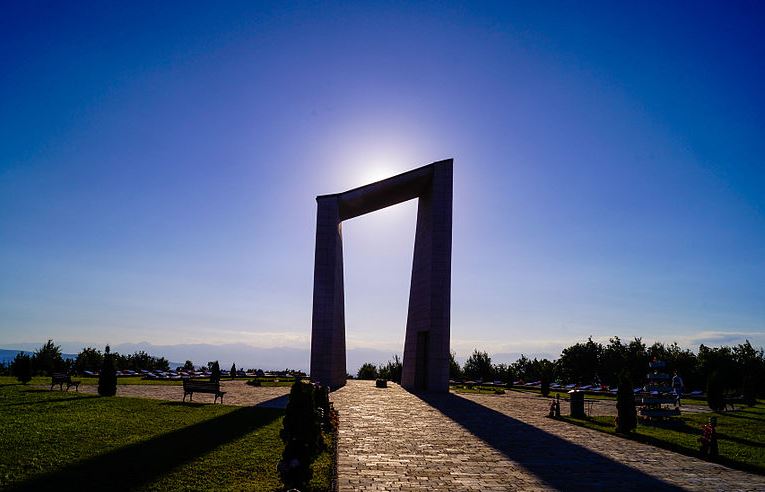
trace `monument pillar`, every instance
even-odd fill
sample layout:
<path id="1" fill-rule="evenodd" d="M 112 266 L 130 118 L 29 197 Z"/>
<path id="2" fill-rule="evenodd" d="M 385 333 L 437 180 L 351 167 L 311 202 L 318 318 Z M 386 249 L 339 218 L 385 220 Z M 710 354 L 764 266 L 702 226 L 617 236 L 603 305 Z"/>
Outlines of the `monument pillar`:
<path id="1" fill-rule="evenodd" d="M 452 213 L 453 162 L 450 158 L 381 181 L 341 193 L 317 197 L 317 218 L 311 347 L 311 379 L 335 389 L 345 385 L 346 377 L 342 234 L 342 221 L 418 197 L 418 209 L 402 372 L 402 386 L 408 390 L 448 391 L 449 364 Z"/>
<path id="2" fill-rule="evenodd" d="M 317 197 L 317 216 L 314 281 L 310 374 L 313 380 L 334 389 L 344 386 L 346 379 L 343 264 L 342 237 L 342 226 L 339 216 L 339 205 L 337 196 Z"/>

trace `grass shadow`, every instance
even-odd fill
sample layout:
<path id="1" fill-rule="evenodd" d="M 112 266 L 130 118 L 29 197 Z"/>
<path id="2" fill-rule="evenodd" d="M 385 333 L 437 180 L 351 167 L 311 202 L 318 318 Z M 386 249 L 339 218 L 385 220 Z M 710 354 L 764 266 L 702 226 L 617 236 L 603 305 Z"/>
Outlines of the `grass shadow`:
<path id="1" fill-rule="evenodd" d="M 263 408 L 285 409 L 289 400 L 289 394 L 285 394 L 259 403 L 254 407 Z"/>
<path id="2" fill-rule="evenodd" d="M 81 395 L 73 394 L 67 398 L 66 396 L 62 397 L 54 398 L 32 402 L 27 401 L 5 404 L 0 406 L 5 406 L 9 407 L 14 406 L 37 405 L 52 403 L 63 402 L 75 402 L 81 400 L 88 400 L 94 398 L 98 398 L 98 395 Z"/>
<path id="3" fill-rule="evenodd" d="M 6 489 L 12 491 L 67 490 L 67 489 L 125 491 L 139 488 L 159 478 L 173 469 L 268 424 L 283 414 L 280 410 L 249 407 L 242 407 L 229 413 L 155 437 L 149 440 L 122 447 L 27 480 Z"/>
<path id="4" fill-rule="evenodd" d="M 202 407 L 210 405 L 210 403 L 194 402 L 188 401 L 190 402 L 176 401 L 164 401 L 159 404 L 165 406 L 191 407 L 192 408 Z"/>
<path id="5" fill-rule="evenodd" d="M 609 434 L 618 436 L 618 437 L 649 445 L 706 461 L 722 464 L 730 468 L 763 475 L 762 470 L 757 467 L 746 463 L 722 456 L 712 458 L 707 455 L 703 455 L 696 449 L 689 449 L 688 447 L 649 435 L 634 432 L 629 434 Z M 666 429 L 680 432 L 692 435 L 701 435 L 700 428 L 695 428 L 684 423 L 682 425 L 671 427 L 663 427 Z M 718 434 L 719 441 L 727 440 L 741 444 L 756 446 L 762 446 L 762 444 L 723 434 Z M 565 417 L 562 419 L 567 423 L 581 427 L 588 428 L 583 420 Z M 588 424 L 598 423 L 596 421 L 588 420 Z M 609 432 L 604 430 L 596 429 L 601 432 Z M 645 423 L 640 425 L 645 428 Z"/>
<path id="6" fill-rule="evenodd" d="M 682 489 L 589 449 L 467 399 L 451 394 L 417 394 L 417 396 L 455 422 L 459 424 L 490 446 L 527 470 L 550 487 L 559 490 L 612 490 L 618 488 L 624 490 L 678 491 Z"/>

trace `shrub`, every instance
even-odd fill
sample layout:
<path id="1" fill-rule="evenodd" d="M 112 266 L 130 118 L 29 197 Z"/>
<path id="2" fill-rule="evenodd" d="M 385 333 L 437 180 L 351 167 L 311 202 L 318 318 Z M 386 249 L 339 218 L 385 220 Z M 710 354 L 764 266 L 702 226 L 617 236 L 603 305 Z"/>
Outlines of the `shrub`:
<path id="1" fill-rule="evenodd" d="M 105 349 L 102 368 L 99 374 L 98 387 L 98 394 L 101 396 L 113 396 L 116 394 L 117 384 L 116 370 L 114 364 L 114 358 L 110 351 L 110 347 L 107 345 Z"/>
<path id="2" fill-rule="evenodd" d="M 541 381 L 541 392 L 542 396 L 546 397 L 549 395 L 550 389 L 550 383 L 548 378 L 547 377 L 543 377 Z"/>
<path id="3" fill-rule="evenodd" d="M 278 470 L 286 488 L 292 488 L 303 489 L 312 477 L 311 463 L 322 447 L 321 421 L 317 410 L 313 384 L 305 383 L 298 380 L 292 385 L 280 435 L 285 447 Z"/>
<path id="4" fill-rule="evenodd" d="M 632 381 L 624 371 L 619 378 L 617 394 L 617 408 L 616 431 L 620 433 L 627 434 L 637 427 L 637 416 L 636 412 Z"/>
<path id="5" fill-rule="evenodd" d="M 463 373 L 465 378 L 474 379 L 480 379 L 484 381 L 490 381 L 494 379 L 494 369 L 492 365 L 491 360 L 487 352 L 483 352 L 475 349 L 473 353 L 466 361 L 463 368 Z"/>
<path id="6" fill-rule="evenodd" d="M 74 364 L 76 372 L 81 373 L 85 371 L 98 371 L 103 363 L 103 355 L 99 350 L 89 347 L 85 347 L 77 356 Z"/>
<path id="7" fill-rule="evenodd" d="M 219 382 L 221 378 L 221 373 L 219 363 L 217 360 L 212 363 L 210 381 L 213 382 Z"/>
<path id="8" fill-rule="evenodd" d="M 389 380 L 400 384 L 401 380 L 402 370 L 402 363 L 398 355 L 394 355 L 394 359 L 388 361 L 385 365 L 381 365 L 378 370 L 378 374 L 377 377 Z"/>
<path id="9" fill-rule="evenodd" d="M 707 382 L 707 401 L 709 408 L 715 412 L 719 412 L 723 411 L 725 406 L 724 401 L 724 387 L 722 383 L 722 379 L 718 371 L 713 371 L 710 375 Z"/>
<path id="10" fill-rule="evenodd" d="M 329 431 L 331 420 L 332 408 L 329 399 L 329 388 L 326 386 L 315 385 L 314 392 L 314 402 L 316 407 L 320 414 L 322 426 Z"/>
<path id="11" fill-rule="evenodd" d="M 370 363 L 364 363 L 360 368 L 357 374 L 357 378 L 363 380 L 373 380 L 378 377 L 378 373 L 377 369 L 375 365 Z"/>
<path id="12" fill-rule="evenodd" d="M 19 352 L 15 357 L 11 364 L 11 368 L 12 374 L 16 376 L 17 380 L 23 384 L 27 384 L 31 380 L 32 374 L 32 364 L 31 357 L 27 354 Z"/>

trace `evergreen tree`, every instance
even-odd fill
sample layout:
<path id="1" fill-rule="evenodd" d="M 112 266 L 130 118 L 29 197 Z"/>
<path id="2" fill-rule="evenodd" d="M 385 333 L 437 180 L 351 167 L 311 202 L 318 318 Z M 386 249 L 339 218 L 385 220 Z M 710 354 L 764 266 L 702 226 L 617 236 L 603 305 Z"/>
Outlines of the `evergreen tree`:
<path id="1" fill-rule="evenodd" d="M 46 343 L 42 345 L 39 349 L 35 351 L 32 357 L 32 364 L 36 371 L 45 375 L 51 375 L 55 372 L 61 371 L 64 367 L 64 363 L 60 347 L 61 346 L 55 345 L 53 341 L 49 339 Z"/>
<path id="2" fill-rule="evenodd" d="M 357 378 L 361 380 L 375 380 L 378 376 L 378 372 L 377 368 L 374 364 L 370 363 L 364 363 L 360 368 L 357 374 Z"/>
<path id="3" fill-rule="evenodd" d="M 103 360 L 103 364 L 99 375 L 98 388 L 98 394 L 102 396 L 113 396 L 116 394 L 117 386 L 117 381 L 116 372 L 114 364 L 114 356 L 110 352 L 110 347 L 106 345 Z"/>
<path id="4" fill-rule="evenodd" d="M 32 374 L 32 364 L 31 357 L 27 354 L 20 352 L 18 352 L 11 364 L 11 370 L 19 382 L 26 385 L 31 380 Z"/>
<path id="5" fill-rule="evenodd" d="M 625 370 L 620 376 L 617 393 L 617 424 L 616 429 L 618 433 L 628 434 L 637 427 L 637 418 L 632 381 Z"/>
<path id="6" fill-rule="evenodd" d="M 230 371 L 230 377 L 231 379 L 235 379 L 237 371 L 237 369 L 235 364 L 236 363 L 232 364 Z"/>
<path id="7" fill-rule="evenodd" d="M 221 378 L 221 373 L 219 363 L 217 360 L 212 363 L 210 381 L 213 382 L 219 382 Z"/>
<path id="8" fill-rule="evenodd" d="M 85 347 L 77 356 L 75 362 L 75 368 L 77 372 L 81 373 L 85 371 L 98 371 L 103 363 L 103 355 L 99 350 L 89 347 Z"/>
<path id="9" fill-rule="evenodd" d="M 463 375 L 462 370 L 459 364 L 456 360 L 456 354 L 454 351 L 450 351 L 449 366 L 449 378 L 455 380 L 462 379 Z"/>
<path id="10" fill-rule="evenodd" d="M 476 349 L 466 361 L 464 365 L 463 371 L 465 378 L 476 379 L 480 379 L 484 381 L 492 381 L 494 374 L 494 368 L 487 352 L 483 352 Z"/>

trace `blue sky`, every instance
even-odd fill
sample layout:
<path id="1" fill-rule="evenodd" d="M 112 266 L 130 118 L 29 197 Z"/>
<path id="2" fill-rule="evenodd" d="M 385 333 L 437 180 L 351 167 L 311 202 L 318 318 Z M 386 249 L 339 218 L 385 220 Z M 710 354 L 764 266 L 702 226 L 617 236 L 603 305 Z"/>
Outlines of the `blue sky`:
<path id="1" fill-rule="evenodd" d="M 455 158 L 452 345 L 461 356 L 478 347 L 494 353 L 557 353 L 561 347 L 588 336 L 677 341 L 685 346 L 750 341 L 765 346 L 765 37 L 761 36 L 765 10 L 759 2 L 514 3 L 278 2 L 208 2 L 48 3 L 4 2 L 0 24 L 0 345 L 44 341 L 101 343 L 148 342 L 154 344 L 201 343 L 309 347 L 316 195 L 341 191 L 444 158 Z M 410 202 L 344 223 L 348 346 L 402 352 L 416 207 Z"/>

